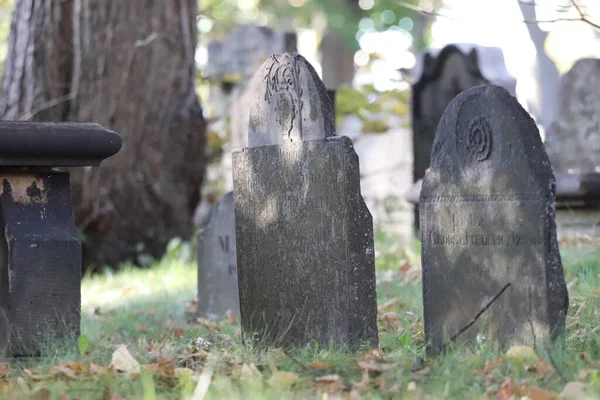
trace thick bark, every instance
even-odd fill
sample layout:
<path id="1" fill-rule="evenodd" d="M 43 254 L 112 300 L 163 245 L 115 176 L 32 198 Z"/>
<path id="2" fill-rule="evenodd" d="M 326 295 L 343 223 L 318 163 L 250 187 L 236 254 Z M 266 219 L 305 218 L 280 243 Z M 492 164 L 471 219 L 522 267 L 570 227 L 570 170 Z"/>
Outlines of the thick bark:
<path id="1" fill-rule="evenodd" d="M 95 264 L 115 264 L 129 258 L 134 260 L 138 252 L 160 257 L 170 237 L 189 237 L 192 233 L 192 216 L 198 201 L 204 169 L 205 124 L 195 90 L 196 0 L 17 0 L 13 19 L 0 101 L 0 115 L 5 119 L 20 119 L 97 122 L 123 136 L 123 147 L 120 153 L 104 162 L 101 167 L 72 170 L 76 222 L 83 231 L 86 260 Z"/>

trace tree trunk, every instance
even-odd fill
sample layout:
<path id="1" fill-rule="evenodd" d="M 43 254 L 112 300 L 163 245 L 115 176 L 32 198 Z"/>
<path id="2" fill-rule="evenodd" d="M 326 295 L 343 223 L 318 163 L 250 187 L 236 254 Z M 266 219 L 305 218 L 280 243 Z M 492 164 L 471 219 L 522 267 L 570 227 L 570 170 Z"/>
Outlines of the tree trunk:
<path id="1" fill-rule="evenodd" d="M 322 66 L 322 71 L 323 81 L 326 87 L 330 89 L 335 89 L 344 84 L 351 85 L 355 74 L 354 59 L 354 53 L 342 39 L 338 33 L 327 30 L 321 42 Z"/>
<path id="2" fill-rule="evenodd" d="M 98 265 L 114 265 L 126 259 L 135 260 L 141 254 L 161 256 L 169 239 L 176 236 L 187 238 L 192 234 L 192 216 L 199 199 L 204 167 L 205 123 L 195 90 L 196 0 L 17 0 L 12 22 L 0 100 L 0 115 L 6 120 L 71 121 L 96 122 L 119 133 L 123 139 L 123 149 L 99 168 L 88 168 L 71 171 L 76 224 L 84 232 L 84 253 L 86 261 Z"/>
<path id="3" fill-rule="evenodd" d="M 547 130 L 555 117 L 558 104 L 558 95 L 560 75 L 553 61 L 546 52 L 545 45 L 548 33 L 543 31 L 536 23 L 526 23 L 526 25 L 531 39 L 535 47 L 536 51 L 535 77 L 536 83 L 536 97 L 529 100 L 529 105 L 538 122 Z M 536 15 L 535 4 L 529 3 L 519 2 L 520 9 L 525 21 L 536 21 Z"/>

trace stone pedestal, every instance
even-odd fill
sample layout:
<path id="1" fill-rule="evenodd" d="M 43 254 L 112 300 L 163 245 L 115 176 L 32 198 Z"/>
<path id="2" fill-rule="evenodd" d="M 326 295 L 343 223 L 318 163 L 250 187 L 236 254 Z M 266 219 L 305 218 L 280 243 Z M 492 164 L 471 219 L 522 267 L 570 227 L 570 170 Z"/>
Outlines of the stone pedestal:
<path id="1" fill-rule="evenodd" d="M 102 160 L 116 153 L 121 145 L 120 136 L 95 124 L 68 124 L 13 122 L 0 122 L 0 219 L 4 234 L 0 236 L 0 347 L 4 355 L 37 355 L 49 341 L 64 340 L 76 340 L 79 335 L 80 323 L 80 285 L 82 266 L 82 252 L 78 233 L 74 224 L 71 200 L 69 173 L 58 171 L 54 167 L 69 167 L 99 165 Z"/>

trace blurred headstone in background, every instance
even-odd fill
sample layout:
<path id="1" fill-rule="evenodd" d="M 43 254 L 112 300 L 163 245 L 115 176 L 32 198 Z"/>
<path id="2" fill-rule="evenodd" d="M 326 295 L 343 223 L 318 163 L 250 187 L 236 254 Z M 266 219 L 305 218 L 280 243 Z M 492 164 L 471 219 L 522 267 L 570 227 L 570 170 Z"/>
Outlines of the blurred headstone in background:
<path id="1" fill-rule="evenodd" d="M 505 65 L 503 54 L 501 48 L 479 46 L 474 44 L 453 44 L 445 46 L 442 50 L 427 50 L 411 74 L 419 79 L 412 85 L 412 118 L 413 140 L 413 183 L 422 179 L 429 165 L 431 150 L 437 126 L 442 114 L 451 100 L 458 94 L 468 88 L 479 85 L 491 83 L 503 87 L 512 95 L 516 95 L 516 79 L 510 75 Z M 418 230 L 418 211 L 415 207 L 415 226 Z"/>
<path id="2" fill-rule="evenodd" d="M 225 315 L 227 311 L 231 311 L 233 315 L 239 317 L 239 303 L 236 254 L 235 227 L 233 203 L 233 193 L 229 191 L 211 212 L 208 224 L 198 236 L 198 295 L 197 308 L 198 316 L 212 318 Z"/>
<path id="3" fill-rule="evenodd" d="M 222 42 L 214 41 L 208 45 L 208 62 L 202 74 L 210 83 L 208 104 L 212 112 L 213 123 L 209 126 L 207 134 L 209 145 L 212 138 L 218 137 L 217 146 L 223 146 L 221 155 L 207 166 L 206 175 L 201 204 L 197 207 L 193 223 L 199 228 L 207 221 L 208 213 L 216 203 L 208 204 L 208 194 L 212 194 L 219 198 L 225 193 L 233 190 L 231 155 L 232 149 L 247 147 L 247 135 L 249 116 L 249 104 L 251 97 L 247 90 L 247 85 L 252 75 L 270 55 L 297 50 L 297 36 L 295 32 L 276 31 L 267 27 L 245 24 L 233 29 Z"/>
<path id="4" fill-rule="evenodd" d="M 548 130 L 545 145 L 557 178 L 557 222 L 559 239 L 588 235 L 597 235 L 600 231 L 600 59 L 581 59 L 575 63 L 569 72 L 562 77 L 560 87 L 560 97 L 558 105 L 558 114 Z"/>

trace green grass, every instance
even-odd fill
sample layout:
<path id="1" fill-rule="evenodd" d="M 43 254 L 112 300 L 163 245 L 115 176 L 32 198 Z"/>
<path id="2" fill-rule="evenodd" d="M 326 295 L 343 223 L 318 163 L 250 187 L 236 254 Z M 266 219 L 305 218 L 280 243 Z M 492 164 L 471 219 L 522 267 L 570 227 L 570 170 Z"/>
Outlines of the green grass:
<path id="1" fill-rule="evenodd" d="M 511 392 L 517 398 L 547 399 L 530 391 L 540 388 L 553 393 L 560 393 L 568 380 L 588 383 L 591 394 L 600 397 L 600 245 L 587 243 L 571 244 L 561 249 L 571 301 L 568 318 L 565 350 L 541 353 L 539 363 L 512 361 L 488 343 L 451 349 L 445 355 L 434 358 L 425 357 L 423 337 L 421 289 L 418 243 L 406 248 L 397 247 L 393 238 L 378 233 L 376 239 L 379 307 L 380 351 L 363 350 L 354 353 L 338 348 L 309 346 L 291 351 L 253 348 L 241 342 L 239 324 L 229 317 L 218 323 L 200 323 L 186 310 L 196 295 L 196 268 L 194 263 L 172 252 L 149 270 L 141 270 L 127 267 L 118 273 L 106 272 L 84 278 L 82 285 L 82 333 L 90 340 L 85 353 L 80 354 L 76 343 L 49 342 L 40 358 L 10 360 L 10 374 L 0 382 L 0 394 L 6 398 L 75 399 L 149 399 L 158 398 L 187 399 L 192 398 L 199 376 L 208 399 L 353 398 L 406 398 L 509 399 Z M 124 375 L 107 370 L 113 353 L 120 344 L 126 344 L 132 356 L 142 365 L 141 374 Z M 196 343 L 198 337 L 206 340 L 203 346 Z"/>

